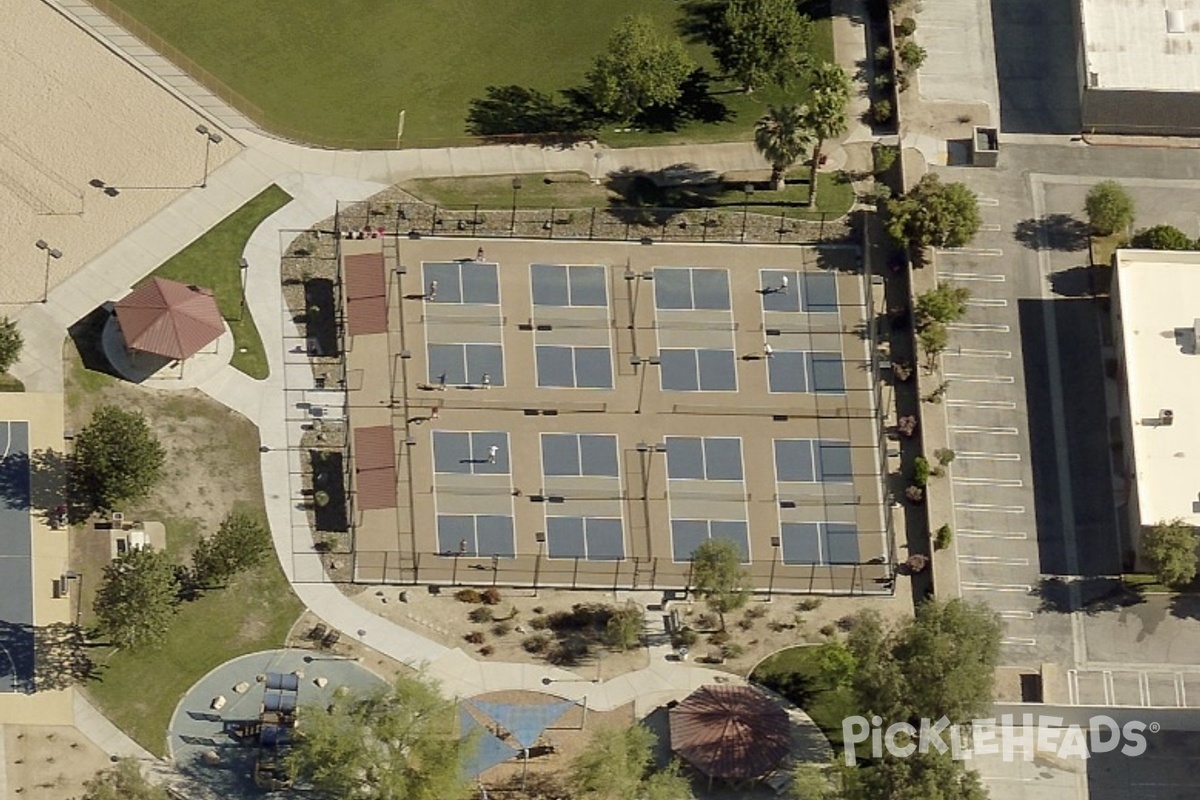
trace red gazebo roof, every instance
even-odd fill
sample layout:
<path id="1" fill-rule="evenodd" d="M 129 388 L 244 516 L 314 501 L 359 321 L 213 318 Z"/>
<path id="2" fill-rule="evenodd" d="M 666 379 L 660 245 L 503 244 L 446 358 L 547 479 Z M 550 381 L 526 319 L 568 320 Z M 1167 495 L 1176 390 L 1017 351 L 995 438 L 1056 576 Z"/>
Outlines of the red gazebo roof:
<path id="1" fill-rule="evenodd" d="M 143 284 L 117 303 L 115 309 L 127 346 L 131 349 L 177 359 L 186 359 L 219 337 L 226 330 L 217 304 L 210 290 L 156 277 Z"/>
<path id="2" fill-rule="evenodd" d="M 696 690 L 669 712 L 671 749 L 711 779 L 744 780 L 762 777 L 776 769 L 792 748 L 789 719 L 783 708 L 769 697 L 750 686 L 708 685 Z"/>

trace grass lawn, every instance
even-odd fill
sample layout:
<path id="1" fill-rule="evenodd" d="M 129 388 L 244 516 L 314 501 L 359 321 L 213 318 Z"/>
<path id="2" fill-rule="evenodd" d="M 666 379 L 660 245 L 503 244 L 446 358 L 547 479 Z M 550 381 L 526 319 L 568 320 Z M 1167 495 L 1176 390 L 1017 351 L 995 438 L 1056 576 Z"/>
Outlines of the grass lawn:
<path id="1" fill-rule="evenodd" d="M 808 170 L 796 171 L 796 179 L 789 178 L 785 190 L 777 192 L 760 188 L 750 197 L 749 210 L 758 214 L 777 215 L 782 211 L 788 218 L 820 220 L 822 213 L 836 218 L 849 210 L 854 200 L 853 186 L 839 173 L 819 173 L 818 207 L 813 210 L 806 205 L 809 195 Z M 626 204 L 619 193 L 609 186 L 592 184 L 584 174 L 571 173 L 524 176 L 522 188 L 515 193 L 518 208 L 529 209 L 606 207 Z M 425 201 L 446 207 L 469 208 L 477 203 L 482 210 L 511 208 L 513 200 L 512 176 L 490 176 L 486 177 L 422 179 L 408 181 L 403 188 Z M 664 205 L 703 208 L 723 208 L 731 212 L 742 210 L 745 197 L 742 183 L 683 190 L 665 190 L 661 201 Z"/>
<path id="2" fill-rule="evenodd" d="M 262 221 L 289 202 L 292 198 L 279 187 L 272 185 L 215 226 L 186 248 L 154 271 L 152 275 L 213 289 L 222 315 L 233 334 L 235 350 L 231 360 L 231 365 L 256 379 L 266 378 L 269 370 L 263 344 L 250 312 L 242 309 L 242 279 L 239 261 L 249 237 Z"/>
<path id="3" fill-rule="evenodd" d="M 817 668 L 817 658 L 822 646 L 812 645 L 789 648 L 768 657 L 755 668 L 749 679 L 780 693 L 805 711 L 830 740 L 836 750 L 842 746 L 842 722 L 846 717 L 861 713 L 848 689 L 831 685 L 821 677 Z"/>
<path id="4" fill-rule="evenodd" d="M 609 31 L 628 13 L 647 14 L 657 19 L 663 29 L 679 30 L 690 18 L 688 9 L 702 4 L 680 0 L 582 0 L 532 3 L 527 0 L 413 0 L 387 3 L 353 0 L 336 3 L 296 3 L 289 0 L 211 0 L 199 4 L 184 0 L 103 0 L 123 10 L 260 109 L 267 128 L 293 138 L 336 147 L 379 148 L 395 146 L 399 112 L 406 111 L 403 141 L 410 146 L 432 146 L 463 138 L 469 100 L 483 97 L 486 86 L 520 85 L 550 94 L 580 86 L 594 57 L 603 49 Z M 806 87 L 797 84 L 790 93 L 765 88 L 748 97 L 723 80 L 712 80 L 705 103 L 725 121 L 682 123 L 675 131 L 659 133 L 602 131 L 601 137 L 607 144 L 627 146 L 665 143 L 748 139 L 754 122 L 769 104 L 804 97 Z M 827 0 L 802 0 L 800 8 L 818 21 L 814 57 L 832 61 L 833 47 Z M 712 75 L 719 74 L 706 43 L 689 42 L 693 59 Z"/>

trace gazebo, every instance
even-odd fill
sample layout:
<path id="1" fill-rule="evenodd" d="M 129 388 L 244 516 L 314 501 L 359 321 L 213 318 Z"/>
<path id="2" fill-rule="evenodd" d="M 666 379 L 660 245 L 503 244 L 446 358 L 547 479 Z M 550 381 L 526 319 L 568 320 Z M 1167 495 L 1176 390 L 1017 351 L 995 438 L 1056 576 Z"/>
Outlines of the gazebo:
<path id="1" fill-rule="evenodd" d="M 697 690 L 669 711 L 669 731 L 672 751 L 709 778 L 738 783 L 765 778 L 775 771 L 789 754 L 792 746 L 791 725 L 786 711 L 770 697 L 750 686 L 724 685 L 707 685 Z"/>
<path id="2" fill-rule="evenodd" d="M 115 304 L 114 311 L 123 336 L 126 349 L 133 353 L 146 353 L 182 362 L 221 336 L 225 328 L 216 300 L 210 290 L 161 278 L 155 276 Z"/>

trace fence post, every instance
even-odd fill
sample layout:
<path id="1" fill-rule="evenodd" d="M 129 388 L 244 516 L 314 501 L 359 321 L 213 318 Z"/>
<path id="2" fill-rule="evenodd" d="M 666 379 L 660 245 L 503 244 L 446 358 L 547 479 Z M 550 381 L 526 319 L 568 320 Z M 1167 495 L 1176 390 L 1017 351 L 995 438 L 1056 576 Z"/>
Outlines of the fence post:
<path id="1" fill-rule="evenodd" d="M 432 213 L 430 231 L 430 235 L 436 234 L 436 229 L 438 217 L 438 212 L 439 208 L 437 204 L 434 204 Z"/>
<path id="2" fill-rule="evenodd" d="M 554 228 L 556 213 L 556 209 L 553 205 L 550 210 L 550 215 L 547 221 L 548 238 L 552 239 L 554 234 Z"/>
<path id="3" fill-rule="evenodd" d="M 785 216 L 786 212 L 781 210 L 778 231 L 778 243 L 782 244 L 783 237 L 786 229 L 785 224 Z"/>
<path id="4" fill-rule="evenodd" d="M 594 239 L 594 229 L 597 209 L 594 205 L 591 210 L 591 216 L 589 226 L 589 233 L 588 237 L 590 241 Z"/>
<path id="5" fill-rule="evenodd" d="M 702 242 L 707 242 L 707 232 L 709 228 L 711 211 L 706 208 L 704 219 L 702 225 Z"/>

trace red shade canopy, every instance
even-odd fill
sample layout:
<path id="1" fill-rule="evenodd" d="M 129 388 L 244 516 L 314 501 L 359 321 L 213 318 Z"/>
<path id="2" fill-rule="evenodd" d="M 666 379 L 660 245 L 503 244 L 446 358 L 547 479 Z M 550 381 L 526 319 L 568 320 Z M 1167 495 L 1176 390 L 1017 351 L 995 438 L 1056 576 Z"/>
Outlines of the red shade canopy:
<path id="1" fill-rule="evenodd" d="M 115 309 L 127 346 L 131 349 L 177 359 L 188 358 L 219 337 L 225 330 L 220 312 L 211 291 L 156 277 L 146 282 L 116 304 Z"/>
<path id="2" fill-rule="evenodd" d="M 776 769 L 792 748 L 789 720 L 785 711 L 769 697 L 749 686 L 714 685 L 701 687 L 669 712 L 671 749 L 708 777 L 732 780 L 745 780 L 762 777 Z"/>

